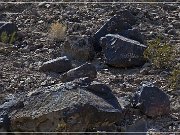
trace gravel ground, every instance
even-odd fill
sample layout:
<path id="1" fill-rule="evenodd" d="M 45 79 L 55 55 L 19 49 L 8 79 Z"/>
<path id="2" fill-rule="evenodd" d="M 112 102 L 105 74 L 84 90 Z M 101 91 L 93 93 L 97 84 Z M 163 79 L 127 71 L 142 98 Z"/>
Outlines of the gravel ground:
<path id="1" fill-rule="evenodd" d="M 72 35 L 92 35 L 110 18 L 120 10 L 127 9 L 131 10 L 138 17 L 138 21 L 134 27 L 138 28 L 145 37 L 146 40 L 150 40 L 156 38 L 159 34 L 163 35 L 163 41 L 167 41 L 168 43 L 173 44 L 179 51 L 180 45 L 180 30 L 179 32 L 180 25 L 179 21 L 180 15 L 180 4 L 172 4 L 168 6 L 163 4 L 66 4 L 51 4 L 47 3 L 25 4 L 5 4 L 0 4 L 0 19 L 3 21 L 11 21 L 16 24 L 24 40 L 18 42 L 27 46 L 21 49 L 13 49 L 9 47 L 4 54 L 0 53 L 0 78 L 1 92 L 0 97 L 3 98 L 4 96 L 12 93 L 29 92 L 41 86 L 46 86 L 60 82 L 59 74 L 51 73 L 43 73 L 38 71 L 38 68 L 43 62 L 60 56 L 62 42 L 58 43 L 53 41 L 48 34 L 50 26 L 54 21 L 58 21 L 66 23 L 68 27 L 67 36 Z M 102 58 L 97 58 L 91 62 L 95 64 L 98 70 L 98 77 L 97 79 L 110 86 L 117 97 L 127 96 L 131 96 L 139 86 L 142 81 L 148 81 L 152 82 L 168 93 L 170 96 L 172 113 L 168 116 L 160 117 L 153 119 L 148 119 L 148 123 L 152 129 L 156 129 L 158 131 L 180 131 L 180 90 L 173 90 L 169 88 L 168 81 L 168 76 L 164 71 L 149 69 L 149 74 L 144 75 L 141 68 L 125 69 L 111 68 L 105 65 Z M 80 29 L 73 30 L 74 25 L 78 25 Z M 166 32 L 168 29 L 172 29 L 176 32 Z M 75 62 L 77 66 L 82 63 Z M 3 43 L 0 47 L 3 48 Z M 138 114 L 135 119 L 139 117 Z"/>

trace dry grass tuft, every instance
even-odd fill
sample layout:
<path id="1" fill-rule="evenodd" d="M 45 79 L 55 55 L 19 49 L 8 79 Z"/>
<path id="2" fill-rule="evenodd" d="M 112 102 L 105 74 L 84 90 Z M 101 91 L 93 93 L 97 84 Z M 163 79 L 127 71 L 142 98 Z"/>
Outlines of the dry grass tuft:
<path id="1" fill-rule="evenodd" d="M 63 41 L 64 40 L 66 35 L 67 25 L 64 24 L 59 22 L 54 22 L 56 23 L 52 23 L 50 27 L 49 35 L 53 40 L 58 41 Z"/>

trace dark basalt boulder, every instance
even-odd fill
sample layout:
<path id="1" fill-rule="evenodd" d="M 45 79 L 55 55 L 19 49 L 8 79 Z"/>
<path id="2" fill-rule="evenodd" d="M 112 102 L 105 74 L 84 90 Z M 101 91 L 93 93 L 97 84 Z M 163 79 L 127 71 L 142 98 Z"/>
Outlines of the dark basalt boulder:
<path id="1" fill-rule="evenodd" d="M 70 70 L 62 75 L 61 76 L 61 81 L 65 82 L 74 80 L 75 79 L 79 78 L 88 77 L 92 79 L 96 78 L 97 74 L 96 68 L 93 64 L 89 63 L 86 63 L 80 66 Z"/>
<path id="2" fill-rule="evenodd" d="M 107 21 L 94 35 L 94 45 L 93 43 L 95 51 L 98 52 L 102 50 L 102 49 L 99 43 L 100 38 L 103 37 L 108 34 L 115 34 L 119 33 L 124 30 L 132 29 L 131 25 L 135 24 L 136 20 L 135 16 L 131 14 L 131 12 L 127 10 L 123 10 L 125 11 L 121 11 Z"/>
<path id="3" fill-rule="evenodd" d="M 125 67 L 142 66 L 145 62 L 145 60 L 143 54 L 146 47 L 145 45 L 141 44 L 138 42 L 124 37 L 116 34 L 109 34 L 100 39 L 100 45 L 102 46 L 104 55 L 105 57 L 106 63 L 111 66 L 118 67 Z"/>
<path id="4" fill-rule="evenodd" d="M 129 30 L 124 30 L 119 33 L 119 35 L 123 36 L 130 39 L 140 42 L 142 44 L 144 44 L 144 40 L 143 36 L 138 29 L 127 29 Z"/>
<path id="5" fill-rule="evenodd" d="M 59 57 L 55 59 L 48 61 L 42 64 L 42 65 L 39 69 L 40 71 L 45 72 L 51 72 L 62 73 L 67 71 L 71 69 L 72 68 L 72 64 L 70 60 L 65 56 L 63 57 Z"/>
<path id="6" fill-rule="evenodd" d="M 142 112 L 148 116 L 151 117 L 155 117 L 163 115 L 169 114 L 170 110 L 170 103 L 169 96 L 164 92 L 160 89 L 159 88 L 152 85 L 143 85 L 135 94 L 133 100 L 133 106 L 136 107 L 140 108 L 141 112 Z"/>
<path id="7" fill-rule="evenodd" d="M 25 104 L 24 108 L 11 113 L 11 126 L 13 131 L 40 132 L 53 132 L 57 131 L 62 132 L 82 132 L 100 127 L 108 127 L 115 123 L 123 118 L 122 109 L 118 101 L 111 91 L 110 88 L 103 84 L 97 82 L 93 82 L 86 78 L 87 79 L 79 79 L 71 82 L 59 84 L 43 88 L 40 88 L 36 90 L 35 94 L 31 94 L 28 96 L 26 96 L 24 101 L 26 105 Z M 103 93 L 103 95 L 100 94 Z"/>

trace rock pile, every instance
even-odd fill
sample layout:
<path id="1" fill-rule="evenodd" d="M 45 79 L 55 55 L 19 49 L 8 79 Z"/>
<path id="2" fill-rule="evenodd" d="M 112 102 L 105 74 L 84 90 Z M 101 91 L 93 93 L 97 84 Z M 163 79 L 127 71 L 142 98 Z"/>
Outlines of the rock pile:
<path id="1" fill-rule="evenodd" d="M 7 54 L 9 57 L 2 55 L 0 49 L 0 62 L 2 66 L 0 66 L 0 89 L 7 94 L 0 94 L 0 131 L 53 132 L 84 132 L 88 131 L 139 132 L 147 132 L 149 129 L 148 120 L 152 121 L 160 116 L 169 117 L 170 110 L 172 100 L 169 95 L 179 95 L 178 91 L 165 93 L 165 74 L 157 75 L 159 71 L 151 70 L 151 65 L 145 64 L 146 60 L 143 54 L 146 47 L 146 39 L 156 37 L 158 33 L 149 31 L 152 26 L 148 26 L 150 22 L 156 28 L 162 20 L 163 34 L 171 36 L 172 42 L 178 35 L 179 24 L 177 15 L 178 6 L 170 5 L 165 5 L 161 8 L 168 12 L 172 10 L 174 14 L 174 18 L 168 18 L 169 20 L 173 19 L 170 25 L 163 23 L 167 18 L 162 16 L 159 22 L 160 17 L 156 14 L 140 8 L 132 8 L 128 10 L 119 10 L 121 5 L 114 6 L 112 11 L 100 4 L 98 8 L 94 5 L 87 9 L 80 11 L 72 7 L 63 5 L 60 6 L 42 3 L 35 8 L 30 10 L 25 9 L 21 15 L 14 19 L 20 24 L 16 25 L 10 22 L 0 22 L 0 35 L 4 32 L 10 35 L 18 31 L 17 25 L 21 30 L 25 28 L 26 34 L 19 30 L 21 37 L 17 42 L 21 47 L 10 50 Z M 45 26 L 53 21 L 53 19 L 66 20 L 71 24 L 65 41 L 59 42 L 45 42 L 50 39 L 46 36 L 47 30 Z M 88 23 L 89 19 L 95 20 L 100 27 L 99 23 L 96 18 L 101 19 L 99 14 L 103 14 L 105 19 L 100 28 L 94 29 L 96 24 Z M 154 81 L 157 85 L 139 85 L 143 80 Z M 94 7 L 97 11 L 97 16 L 92 12 L 86 12 L 90 9 L 94 11 Z M 178 102 L 174 112 L 179 112 Z M 158 81 L 164 85 L 164 88 L 159 86 Z M 31 27 L 31 35 L 28 31 L 28 26 Z M 8 6 L 3 6 L 5 11 Z M 139 73 L 140 67 L 144 68 Z M 7 45 L 4 43 L 0 43 L 0 45 Z M 107 17 L 111 19 L 106 21 Z M 146 33 L 146 38 L 143 34 Z M 49 12 L 53 14 L 48 15 Z M 145 32 L 148 31 L 150 35 Z M 106 9 L 108 10 L 105 15 Z"/>

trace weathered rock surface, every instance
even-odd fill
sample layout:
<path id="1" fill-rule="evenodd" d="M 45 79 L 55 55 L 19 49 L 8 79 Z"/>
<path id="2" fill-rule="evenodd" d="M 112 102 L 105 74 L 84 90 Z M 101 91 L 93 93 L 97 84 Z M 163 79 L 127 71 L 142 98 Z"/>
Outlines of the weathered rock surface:
<path id="1" fill-rule="evenodd" d="M 129 30 L 124 30 L 119 33 L 120 35 L 133 40 L 140 42 L 142 44 L 144 44 L 144 39 L 142 35 L 138 29 L 127 29 Z"/>
<path id="2" fill-rule="evenodd" d="M 106 61 L 107 64 L 116 67 L 125 67 L 140 66 L 144 64 L 145 60 L 143 56 L 143 53 L 146 48 L 146 46 L 138 42 L 124 37 L 116 34 L 109 34 L 104 37 L 102 37 L 100 43 L 101 41 L 101 46 L 102 46 Z"/>
<path id="3" fill-rule="evenodd" d="M 122 118 L 122 109 L 118 101 L 111 91 L 110 88 L 103 84 L 96 82 L 91 82 L 87 77 L 86 79 L 82 79 L 71 82 L 59 84 L 52 86 L 37 89 L 35 93 L 25 97 L 24 103 L 25 103 L 24 108 L 13 112 L 10 114 L 11 118 L 11 126 L 13 131 L 40 131 L 44 132 L 57 131 L 78 131 L 78 132 L 92 129 L 105 126 L 110 126 L 114 123 L 118 121 Z"/>
<path id="4" fill-rule="evenodd" d="M 85 36 L 70 36 L 66 39 L 65 43 L 64 43 L 62 48 L 63 54 L 64 55 L 68 56 L 70 58 L 77 60 L 83 60 L 81 61 L 91 60 L 93 59 L 95 54 L 93 46 L 91 37 Z"/>
<path id="5" fill-rule="evenodd" d="M 60 57 L 46 62 L 44 63 L 43 64 L 39 69 L 40 71 L 47 72 L 53 72 L 62 73 L 67 71 L 71 69 L 72 68 L 72 64 L 70 60 L 65 56 L 64 57 Z"/>
<path id="6" fill-rule="evenodd" d="M 71 81 L 77 78 L 79 78 L 88 77 L 92 79 L 96 78 L 97 74 L 96 68 L 93 64 L 89 63 L 86 63 L 82 65 L 73 69 L 72 69 L 65 73 L 61 76 L 61 80 L 64 82 L 69 81 Z"/>
<path id="7" fill-rule="evenodd" d="M 170 110 L 170 103 L 169 96 L 157 87 L 148 85 L 145 85 L 141 87 L 135 95 L 134 98 L 134 106 L 135 106 L 139 107 L 142 112 L 148 116 L 153 117 L 169 114 Z"/>

